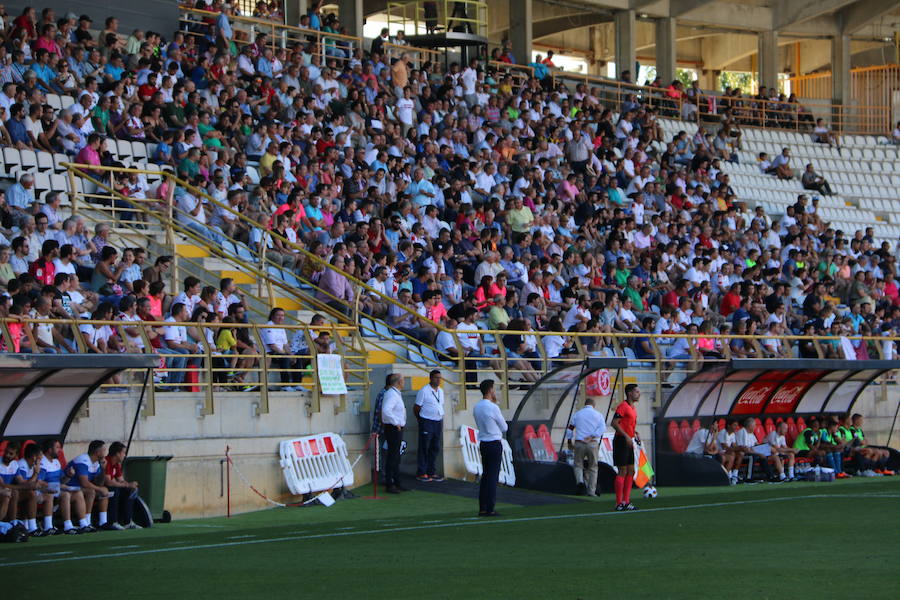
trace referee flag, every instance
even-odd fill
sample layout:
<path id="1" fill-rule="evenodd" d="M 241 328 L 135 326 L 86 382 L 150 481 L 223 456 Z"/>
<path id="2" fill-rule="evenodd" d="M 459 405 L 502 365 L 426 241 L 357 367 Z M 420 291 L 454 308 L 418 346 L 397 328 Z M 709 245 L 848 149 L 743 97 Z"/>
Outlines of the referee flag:
<path id="1" fill-rule="evenodd" d="M 634 479 L 636 487 L 642 488 L 651 481 L 654 474 L 654 471 L 642 447 L 639 451 L 638 463 Z"/>

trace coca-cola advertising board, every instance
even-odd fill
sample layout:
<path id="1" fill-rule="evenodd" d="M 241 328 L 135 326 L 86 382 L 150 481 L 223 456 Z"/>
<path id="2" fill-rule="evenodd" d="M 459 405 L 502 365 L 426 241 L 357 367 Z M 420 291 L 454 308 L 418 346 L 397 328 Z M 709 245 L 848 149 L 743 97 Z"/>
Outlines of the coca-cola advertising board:
<path id="1" fill-rule="evenodd" d="M 744 389 L 734 404 L 731 414 L 757 414 L 761 413 L 767 401 L 779 386 L 783 382 L 793 375 L 796 371 L 773 371 L 760 375 L 758 379 Z"/>
<path id="2" fill-rule="evenodd" d="M 797 371 L 775 391 L 765 408 L 765 413 L 770 414 L 786 414 L 794 412 L 798 403 L 810 387 L 824 375 L 826 371 L 814 370 L 808 371 Z"/>

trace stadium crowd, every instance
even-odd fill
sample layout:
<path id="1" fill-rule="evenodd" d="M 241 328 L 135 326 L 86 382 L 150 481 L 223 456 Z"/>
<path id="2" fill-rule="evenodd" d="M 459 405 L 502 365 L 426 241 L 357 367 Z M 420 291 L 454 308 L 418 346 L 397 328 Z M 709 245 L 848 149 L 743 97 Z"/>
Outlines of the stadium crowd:
<path id="1" fill-rule="evenodd" d="M 60 440 L 49 438 L 39 444 L 32 442 L 2 441 L 0 456 L 0 540 L 15 542 L 25 541 L 30 537 L 92 533 L 103 530 L 142 529 L 133 521 L 138 483 L 125 480 L 123 466 L 127 448 L 122 442 L 114 442 L 108 446 L 101 440 L 91 441 L 85 452 L 66 463 Z"/>
<path id="2" fill-rule="evenodd" d="M 735 159 L 747 113 L 739 90 L 696 133 L 664 138 L 658 118 L 669 109 L 653 95 L 632 94 L 615 107 L 596 88 L 554 86 L 545 69 L 521 83 L 474 57 L 467 65 L 414 62 L 406 52 L 389 59 L 383 51 L 387 31 L 366 51 L 341 38 L 316 37 L 281 48 L 263 32 L 250 39 L 233 25 L 231 4 L 200 0 L 190 6 L 217 14 L 183 26 L 169 38 L 151 31 L 120 32 L 114 15 L 94 34 L 92 17 L 28 8 L 14 18 L 1 14 L 0 93 L 4 142 L 18 148 L 62 152 L 84 165 L 118 165 L 108 146 L 114 139 L 150 142 L 149 161 L 167 167 L 217 201 L 178 185 L 172 195 L 179 222 L 203 235 L 264 246 L 267 261 L 316 283 L 316 297 L 341 312 L 358 302 L 361 310 L 450 357 L 459 353 L 454 337 L 433 325 L 472 332 L 458 338 L 467 358 L 487 358 L 479 327 L 511 331 L 500 339 L 527 379 L 538 378 L 532 359 L 577 352 L 570 332 L 597 332 L 585 341 L 588 351 L 602 351 L 606 333 L 758 335 L 761 348 L 742 339 L 660 339 L 665 358 L 723 355 L 723 343 L 737 357 L 820 356 L 812 340 L 791 348 L 779 334 L 832 335 L 821 347 L 827 357 L 894 357 L 893 343 L 842 342 L 847 335 L 897 336 L 900 320 L 896 251 L 888 241 L 876 245 L 874 229 L 838 231 L 820 218 L 813 188 L 780 216 L 746 206 L 721 165 Z M 246 320 L 247 306 L 233 281 L 224 279 L 218 291 L 189 276 L 182 291 L 165 288 L 171 257 L 111 246 L 109 224 L 98 224 L 91 235 L 79 214 L 67 216 L 57 192 L 36 199 L 33 176 L 25 174 L 0 197 L 0 283 L 6 290 L 0 310 L 3 317 L 87 316 L 132 321 L 168 319 L 173 325 L 154 331 L 152 347 L 178 369 L 205 342 L 231 355 L 236 378 L 254 344 L 238 330 L 215 336 L 202 323 Z M 66 331 L 36 323 L 27 337 L 23 325 L 10 321 L 12 351 L 68 352 L 75 348 Z M 819 193 L 830 193 L 826 182 L 796 170 L 787 147 L 770 163 L 762 156 L 759 168 L 777 178 L 800 177 Z M 142 176 L 122 175 L 112 181 L 124 197 L 168 201 L 168 183 L 151 188 Z M 265 343 L 275 353 L 297 354 L 305 342 L 288 340 L 276 308 Z M 110 327 L 83 325 L 92 352 L 119 352 L 124 348 Z M 343 26 L 316 1 L 301 25 L 335 35 Z M 631 347 L 638 360 L 657 356 L 647 337 L 636 337 Z M 76 102 L 60 112 L 47 105 L 47 94 L 70 94 Z M 303 246 L 335 268 L 323 269 L 298 251 Z M 672 84 L 670 99 L 696 97 Z M 134 346 L 145 351 L 142 339 L 123 325 Z M 821 123 L 818 141 L 837 143 Z M 168 382 L 181 385 L 183 373 L 171 372 Z M 515 63 L 507 47 L 495 58 Z M 528 330 L 555 332 L 539 339 Z"/>

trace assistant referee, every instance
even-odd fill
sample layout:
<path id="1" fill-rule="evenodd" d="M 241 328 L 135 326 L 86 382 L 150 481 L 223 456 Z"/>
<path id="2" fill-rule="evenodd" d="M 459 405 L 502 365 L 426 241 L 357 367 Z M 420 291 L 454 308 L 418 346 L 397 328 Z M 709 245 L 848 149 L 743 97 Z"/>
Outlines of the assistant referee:
<path id="1" fill-rule="evenodd" d="M 630 384 L 625 387 L 625 400 L 617 406 L 611 425 L 616 431 L 613 442 L 613 457 L 617 472 L 614 484 L 616 499 L 615 511 L 638 510 L 629 500 L 635 473 L 634 464 L 634 440 L 640 442 L 636 432 L 637 413 L 634 406 L 640 398 L 640 390 L 636 384 Z"/>
<path id="2" fill-rule="evenodd" d="M 480 387 L 482 398 L 475 406 L 473 412 L 480 443 L 479 447 L 482 461 L 482 473 L 479 492 L 479 511 L 478 516 L 499 516 L 495 509 L 496 499 L 496 492 L 502 460 L 502 436 L 507 430 L 507 425 L 496 402 L 496 396 L 494 388 L 494 380 L 488 379 L 481 382 Z"/>

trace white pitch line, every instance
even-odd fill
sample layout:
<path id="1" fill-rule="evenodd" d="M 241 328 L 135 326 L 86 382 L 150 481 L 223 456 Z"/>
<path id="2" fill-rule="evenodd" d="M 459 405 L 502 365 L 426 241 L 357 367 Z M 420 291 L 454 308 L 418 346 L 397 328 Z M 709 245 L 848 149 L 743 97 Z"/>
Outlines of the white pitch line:
<path id="1" fill-rule="evenodd" d="M 795 496 L 689 505 L 642 509 L 638 511 L 591 513 L 580 513 L 499 519 L 490 519 L 476 518 L 476 521 L 466 520 L 435 524 L 398 527 L 391 529 L 376 529 L 328 533 L 226 542 L 170 548 L 159 548 L 120 553 L 110 553 L 76 556 L 66 556 L 59 558 L 0 563 L 0 569 L 4 568 L 39 564 L 145 555 L 191 550 L 208 550 L 247 545 L 345 537 L 386 533 L 396 533 L 463 526 L 546 521 L 564 519 L 593 518 L 635 518 L 640 515 L 653 513 L 767 503 L 798 500 L 844 498 L 885 499 L 900 498 L 900 494 L 881 494 L 877 495 L 857 494 L 814 494 L 816 495 Z"/>
<path id="2" fill-rule="evenodd" d="M 258 537 L 256 535 L 252 534 L 245 534 L 247 535 L 243 535 L 229 536 L 224 539 L 230 539 L 232 540 L 245 539 Z"/>
<path id="3" fill-rule="evenodd" d="M 117 550 L 120 549 L 131 549 L 138 548 L 141 546 L 137 545 L 123 545 L 119 546 L 113 546 L 109 548 L 112 549 Z"/>
<path id="4" fill-rule="evenodd" d="M 75 552 L 71 551 L 59 551 L 61 552 L 43 553 L 38 556 L 46 556 L 48 557 L 53 556 L 60 556 L 65 555 L 72 554 Z"/>

